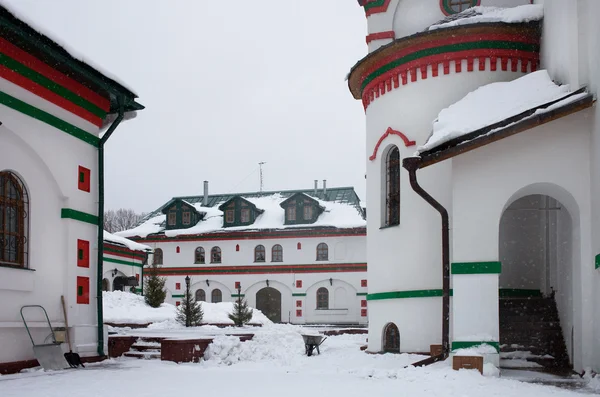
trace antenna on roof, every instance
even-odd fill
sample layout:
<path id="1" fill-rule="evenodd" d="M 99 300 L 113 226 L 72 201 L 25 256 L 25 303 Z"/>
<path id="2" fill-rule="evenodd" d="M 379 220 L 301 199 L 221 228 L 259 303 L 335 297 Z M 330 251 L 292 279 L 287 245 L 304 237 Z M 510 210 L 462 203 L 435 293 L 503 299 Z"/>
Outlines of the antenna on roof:
<path id="1" fill-rule="evenodd" d="M 259 162 L 258 165 L 259 163 L 260 183 L 260 193 L 264 192 L 263 191 L 263 178 L 262 165 L 267 163 L 265 162 Z"/>

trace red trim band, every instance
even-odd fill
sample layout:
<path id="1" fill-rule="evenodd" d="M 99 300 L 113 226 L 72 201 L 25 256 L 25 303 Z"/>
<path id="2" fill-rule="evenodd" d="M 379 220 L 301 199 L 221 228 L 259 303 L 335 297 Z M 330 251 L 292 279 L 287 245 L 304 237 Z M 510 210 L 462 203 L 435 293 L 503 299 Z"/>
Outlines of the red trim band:
<path id="1" fill-rule="evenodd" d="M 391 39 L 395 39 L 395 33 L 392 29 L 392 31 L 385 31 L 376 33 L 372 33 L 366 36 L 366 43 L 368 44 L 372 41 L 376 40 Z"/>
<path id="2" fill-rule="evenodd" d="M 162 267 L 157 270 L 158 274 L 163 275 L 179 276 L 183 274 L 208 274 L 212 275 L 233 274 L 237 275 L 252 274 L 267 274 L 308 273 L 350 272 L 367 272 L 367 263 L 328 264 L 295 265 L 250 266 L 232 266 L 210 267 Z"/>
<path id="3" fill-rule="evenodd" d="M 400 137 L 403 141 L 406 147 L 416 146 L 416 142 L 410 140 L 401 132 L 394 130 L 389 126 L 385 133 L 381 136 L 376 145 L 373 151 L 373 154 L 368 159 L 372 161 L 376 159 L 378 150 L 382 142 L 390 135 L 396 135 Z"/>

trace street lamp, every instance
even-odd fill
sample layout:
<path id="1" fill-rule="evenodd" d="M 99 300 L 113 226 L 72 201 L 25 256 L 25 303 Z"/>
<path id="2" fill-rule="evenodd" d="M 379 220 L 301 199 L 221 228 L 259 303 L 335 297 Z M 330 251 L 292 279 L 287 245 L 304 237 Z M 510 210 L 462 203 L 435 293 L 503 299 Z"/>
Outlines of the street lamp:
<path id="1" fill-rule="evenodd" d="M 190 277 L 188 276 L 186 276 L 185 281 L 187 289 L 189 290 L 190 282 Z"/>

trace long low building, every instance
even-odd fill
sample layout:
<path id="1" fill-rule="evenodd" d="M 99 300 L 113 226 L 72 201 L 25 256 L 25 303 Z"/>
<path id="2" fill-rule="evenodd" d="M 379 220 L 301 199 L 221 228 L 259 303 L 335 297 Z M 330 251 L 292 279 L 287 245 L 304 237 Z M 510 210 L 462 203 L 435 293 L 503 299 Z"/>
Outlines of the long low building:
<path id="1" fill-rule="evenodd" d="M 203 196 L 175 197 L 147 216 L 138 227 L 117 234 L 147 245 L 154 250 L 152 263 L 159 266 L 159 273 L 167 278 L 167 301 L 178 305 L 183 297 L 186 277 L 190 276 L 192 289 L 197 300 L 210 302 L 233 301 L 241 293 L 252 307 L 260 309 L 273 321 L 300 324 L 365 324 L 367 320 L 366 299 L 367 290 L 366 235 L 365 213 L 353 188 L 333 188 L 209 195 L 206 181 Z"/>
<path id="2" fill-rule="evenodd" d="M 103 266 L 102 291 L 115 291 L 115 290 L 141 293 L 143 289 L 143 266 L 147 264 L 148 254 L 152 252 L 151 248 L 145 245 L 137 243 L 123 237 L 117 236 L 104 230 L 103 238 L 104 242 L 103 259 Z"/>

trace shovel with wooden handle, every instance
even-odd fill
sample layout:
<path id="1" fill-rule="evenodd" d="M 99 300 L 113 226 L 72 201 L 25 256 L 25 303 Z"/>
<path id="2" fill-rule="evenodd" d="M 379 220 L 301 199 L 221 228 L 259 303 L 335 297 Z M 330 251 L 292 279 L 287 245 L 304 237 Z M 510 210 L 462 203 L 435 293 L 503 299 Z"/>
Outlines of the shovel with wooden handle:
<path id="1" fill-rule="evenodd" d="M 79 366 L 84 367 L 84 366 L 78 353 L 72 352 L 72 348 L 69 333 L 69 328 L 66 308 L 64 296 L 61 296 L 61 300 L 65 321 L 66 332 L 65 332 L 67 340 L 69 347 L 69 352 L 63 354 L 65 358 L 71 367 L 75 368 Z"/>

